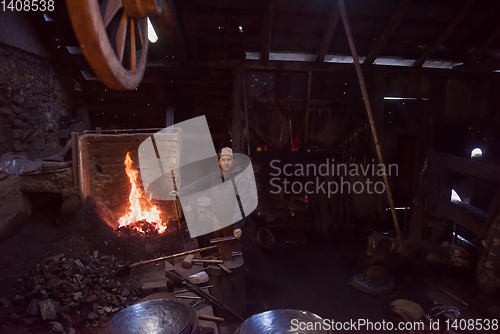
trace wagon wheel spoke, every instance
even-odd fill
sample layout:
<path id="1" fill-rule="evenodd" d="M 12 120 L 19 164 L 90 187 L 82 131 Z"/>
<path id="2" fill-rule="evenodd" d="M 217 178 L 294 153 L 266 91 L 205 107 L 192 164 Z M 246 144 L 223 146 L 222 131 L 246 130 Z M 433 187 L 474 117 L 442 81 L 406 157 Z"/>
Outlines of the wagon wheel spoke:
<path id="1" fill-rule="evenodd" d="M 127 31 L 128 20 L 127 16 L 125 12 L 123 12 L 118 29 L 117 33 L 116 34 L 116 43 L 117 55 L 121 63 L 123 64 L 123 57 L 125 48 Z"/>
<path id="2" fill-rule="evenodd" d="M 137 52 L 136 45 L 135 24 L 135 23 L 134 19 L 131 19 L 130 22 L 130 66 L 131 70 L 135 70 L 136 68 L 136 50 Z"/>
<path id="3" fill-rule="evenodd" d="M 101 13 L 105 13 L 103 15 L 103 19 L 104 27 L 107 27 L 113 18 L 117 13 L 123 6 L 122 0 L 107 0 L 109 1 L 104 1 L 101 5 Z"/>
<path id="4" fill-rule="evenodd" d="M 145 20 L 137 22 L 138 27 L 138 31 L 140 44 L 139 49 L 142 49 L 147 41 L 146 41 L 148 37 L 147 32 L 147 19 L 145 19 Z M 146 25 L 146 29 L 143 33 L 143 26 Z"/>

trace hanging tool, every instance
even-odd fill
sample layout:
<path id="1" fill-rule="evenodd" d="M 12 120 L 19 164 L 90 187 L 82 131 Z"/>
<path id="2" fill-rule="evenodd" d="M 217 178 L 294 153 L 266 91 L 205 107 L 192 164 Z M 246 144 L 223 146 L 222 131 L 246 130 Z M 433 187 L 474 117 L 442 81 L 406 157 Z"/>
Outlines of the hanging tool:
<path id="1" fill-rule="evenodd" d="M 280 145 L 282 141 L 284 129 L 286 121 L 287 115 L 287 114 L 286 112 L 284 117 L 283 118 L 283 122 L 282 120 L 280 135 L 279 142 L 278 144 Z"/>

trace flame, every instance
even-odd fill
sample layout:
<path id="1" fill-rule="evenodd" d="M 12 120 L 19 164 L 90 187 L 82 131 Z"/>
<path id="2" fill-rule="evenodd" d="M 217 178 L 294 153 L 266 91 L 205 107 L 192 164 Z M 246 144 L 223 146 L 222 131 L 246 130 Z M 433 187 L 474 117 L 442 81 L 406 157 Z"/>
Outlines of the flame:
<path id="1" fill-rule="evenodd" d="M 130 152 L 127 152 L 124 164 L 126 173 L 129 178 L 131 189 L 129 197 L 130 206 L 128 213 L 123 216 L 119 220 L 119 228 L 142 221 L 145 221 L 151 224 L 156 229 L 158 233 L 163 233 L 167 229 L 166 223 L 163 223 L 160 217 L 161 212 L 156 205 L 151 204 L 149 198 L 143 196 L 144 195 L 137 184 L 138 172 L 132 166 L 133 161 L 130 157 Z M 132 227 L 141 233 L 146 233 L 137 225 Z M 142 198 L 147 198 L 147 203 L 142 203 L 140 202 Z"/>

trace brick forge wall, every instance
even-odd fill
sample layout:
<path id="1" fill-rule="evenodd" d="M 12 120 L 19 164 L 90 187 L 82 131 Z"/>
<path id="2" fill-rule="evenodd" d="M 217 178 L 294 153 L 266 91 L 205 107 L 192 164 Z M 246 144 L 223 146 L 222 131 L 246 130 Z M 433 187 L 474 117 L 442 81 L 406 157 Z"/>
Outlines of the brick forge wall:
<path id="1" fill-rule="evenodd" d="M 62 151 L 63 147 L 69 139 L 72 125 L 78 121 L 74 118 L 73 101 L 73 81 L 69 75 L 47 60 L 37 57 L 25 52 L 10 48 L 0 44 L 0 156 L 7 152 L 25 152 L 30 159 L 43 158 Z"/>

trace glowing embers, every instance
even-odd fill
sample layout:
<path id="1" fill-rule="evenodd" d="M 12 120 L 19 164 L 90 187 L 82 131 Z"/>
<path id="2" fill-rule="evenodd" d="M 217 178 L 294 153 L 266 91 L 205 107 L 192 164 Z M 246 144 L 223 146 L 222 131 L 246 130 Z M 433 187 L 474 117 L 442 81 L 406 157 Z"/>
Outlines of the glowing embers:
<path id="1" fill-rule="evenodd" d="M 124 163 L 126 172 L 130 182 L 131 188 L 129 196 L 129 201 L 130 205 L 127 213 L 119 219 L 119 229 L 123 227 L 130 227 L 143 234 L 159 233 L 160 234 L 166 231 L 167 224 L 162 222 L 160 217 L 161 213 L 157 206 L 151 203 L 149 198 L 147 198 L 141 190 L 137 183 L 138 176 L 139 172 L 132 167 L 133 162 L 130 156 L 130 152 L 128 152 Z"/>

